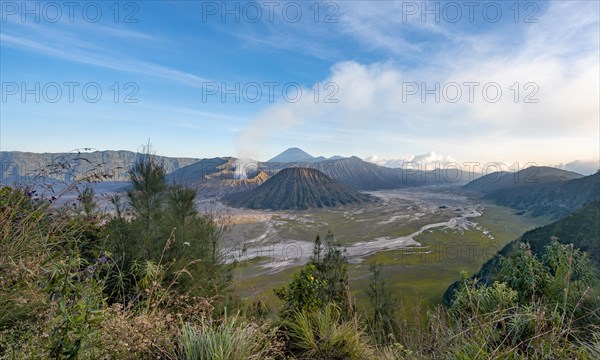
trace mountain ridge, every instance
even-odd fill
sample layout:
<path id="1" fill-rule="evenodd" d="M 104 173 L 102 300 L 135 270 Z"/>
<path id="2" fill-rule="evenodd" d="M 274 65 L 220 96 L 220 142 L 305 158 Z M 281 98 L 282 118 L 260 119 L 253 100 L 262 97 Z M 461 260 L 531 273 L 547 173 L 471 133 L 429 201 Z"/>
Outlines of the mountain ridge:
<path id="1" fill-rule="evenodd" d="M 112 181 L 127 181 L 129 168 L 141 153 L 124 150 L 103 150 L 101 151 L 54 153 L 41 153 L 14 151 L 0 151 L 0 182 L 7 183 L 27 181 L 42 175 L 49 179 L 64 181 L 74 181 L 92 173 L 109 174 L 113 177 L 105 179 Z M 156 155 L 159 160 L 163 162 L 165 169 L 168 173 L 198 161 L 198 158 L 179 158 Z"/>
<path id="2" fill-rule="evenodd" d="M 532 182 L 521 181 L 523 182 L 513 181 L 518 178 L 523 179 L 522 174 L 505 173 L 498 177 L 499 181 L 493 183 L 483 178 L 477 179 L 464 186 L 463 189 L 480 193 L 483 198 L 492 201 L 497 204 L 515 209 L 522 213 L 527 213 L 533 216 L 548 216 L 557 219 L 579 208 L 589 202 L 600 198 L 600 172 L 588 176 L 553 168 L 542 168 L 542 176 L 535 178 L 529 178 L 538 181 Z"/>
<path id="3" fill-rule="evenodd" d="M 504 171 L 491 173 L 474 180 L 464 186 L 465 189 L 470 190 L 484 192 L 489 192 L 501 189 L 522 186 L 531 186 L 555 182 L 566 181 L 584 177 L 584 175 L 574 172 L 546 166 L 533 166 L 516 172 L 506 172 Z"/>

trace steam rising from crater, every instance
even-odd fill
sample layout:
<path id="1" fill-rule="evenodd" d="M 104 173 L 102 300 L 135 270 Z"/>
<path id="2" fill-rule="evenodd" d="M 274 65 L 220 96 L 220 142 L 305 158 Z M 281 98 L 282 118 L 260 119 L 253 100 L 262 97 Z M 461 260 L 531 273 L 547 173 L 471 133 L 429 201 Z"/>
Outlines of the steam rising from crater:
<path id="1" fill-rule="evenodd" d="M 247 179 L 255 176 L 258 171 L 258 163 L 254 160 L 247 158 L 238 158 L 234 163 L 234 179 Z"/>

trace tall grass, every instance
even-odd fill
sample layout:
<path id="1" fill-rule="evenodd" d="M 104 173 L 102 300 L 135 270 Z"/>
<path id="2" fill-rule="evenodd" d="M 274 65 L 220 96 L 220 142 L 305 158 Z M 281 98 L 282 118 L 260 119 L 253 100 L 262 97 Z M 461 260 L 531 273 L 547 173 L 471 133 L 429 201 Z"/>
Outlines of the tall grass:
<path id="1" fill-rule="evenodd" d="M 274 330 L 269 331 L 253 323 L 246 322 L 238 316 L 226 317 L 220 321 L 211 321 L 203 322 L 198 325 L 193 325 L 189 323 L 183 324 L 181 329 L 180 344 L 181 353 L 184 359 L 191 360 L 258 360 L 275 358 L 278 352 Z"/>
<path id="2" fill-rule="evenodd" d="M 298 359 L 314 359 L 329 360 L 340 359 L 359 360 L 368 359 L 373 356 L 373 352 L 366 339 L 357 319 L 344 320 L 339 307 L 333 304 L 328 304 L 324 309 L 315 311 L 305 310 L 297 311 L 291 318 L 284 321 L 284 326 L 288 340 L 289 351 Z"/>

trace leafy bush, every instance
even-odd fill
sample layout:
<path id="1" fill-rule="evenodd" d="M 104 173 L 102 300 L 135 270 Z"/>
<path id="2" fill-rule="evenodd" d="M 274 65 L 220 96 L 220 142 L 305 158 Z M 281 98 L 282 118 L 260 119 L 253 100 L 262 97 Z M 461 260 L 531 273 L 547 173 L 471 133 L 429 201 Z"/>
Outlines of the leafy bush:
<path id="1" fill-rule="evenodd" d="M 284 315 L 297 310 L 315 310 L 323 307 L 324 303 L 320 295 L 326 286 L 326 282 L 319 278 L 319 274 L 314 264 L 307 264 L 298 274 L 294 274 L 293 279 L 287 286 L 280 288 L 274 290 L 275 294 L 280 300 L 284 301 L 284 306 L 283 311 Z"/>
<path id="2" fill-rule="evenodd" d="M 325 238 L 324 242 L 322 242 L 319 235 L 317 235 L 310 264 L 314 264 L 317 271 L 318 278 L 324 283 L 325 287 L 320 290 L 320 296 L 325 303 L 336 303 L 344 310 L 351 312 L 350 305 L 348 279 L 347 271 L 348 263 L 348 259 L 346 255 L 346 249 L 339 244 L 332 233 L 328 232 Z"/>
<path id="3" fill-rule="evenodd" d="M 79 208 L 53 207 L 49 206 L 55 199 L 44 200 L 35 190 L 3 188 L 0 192 L 0 246 L 1 250 L 0 263 L 0 336 L 11 342 L 0 348 L 0 356 L 4 353 L 46 354 L 55 357 L 75 357 L 101 317 L 100 309 L 103 305 L 103 264 L 98 264 L 99 258 L 94 259 L 97 223 L 79 212 Z"/>
<path id="4" fill-rule="evenodd" d="M 480 356 L 487 358 L 531 358 L 538 359 L 553 358 L 566 359 L 571 358 L 592 359 L 600 331 L 600 298 L 597 291 L 597 278 L 593 267 L 585 254 L 569 245 L 563 245 L 553 241 L 547 248 L 542 260 L 534 256 L 527 245 L 521 245 L 516 254 L 502 260 L 501 281 L 489 286 L 479 285 L 475 280 L 465 280 L 450 309 L 449 325 L 444 328 L 440 338 L 446 337 L 456 343 L 449 348 L 460 358 L 469 358 Z"/>
<path id="5" fill-rule="evenodd" d="M 55 309 L 56 314 L 50 323 L 50 331 L 47 345 L 49 356 L 53 358 L 72 358 L 76 357 L 83 344 L 88 341 L 97 328 L 103 317 L 102 310 L 105 304 L 103 295 L 104 281 L 101 275 L 102 267 L 108 265 L 100 259 L 92 264 L 88 264 L 78 253 L 74 252 L 67 255 L 65 259 L 51 257 L 47 270 L 48 274 L 48 282 L 45 290 L 50 294 L 52 308 Z"/>
<path id="6" fill-rule="evenodd" d="M 349 316 L 353 313 L 348 285 L 347 266 L 348 262 L 344 250 L 335 240 L 332 233 L 328 233 L 325 239 L 325 248 L 320 239 L 320 235 L 316 237 L 311 261 L 301 270 L 299 274 L 295 274 L 292 281 L 285 287 L 274 289 L 275 295 L 285 303 L 282 312 L 283 316 L 301 310 L 312 310 L 320 308 L 329 303 L 335 303 L 343 309 L 345 316 Z"/>

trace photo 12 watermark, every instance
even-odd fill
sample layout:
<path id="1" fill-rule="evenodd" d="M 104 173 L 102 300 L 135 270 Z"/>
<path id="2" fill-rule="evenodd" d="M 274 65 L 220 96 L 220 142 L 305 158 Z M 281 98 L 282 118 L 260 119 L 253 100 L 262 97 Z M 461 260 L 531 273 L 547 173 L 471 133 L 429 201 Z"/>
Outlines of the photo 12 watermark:
<path id="1" fill-rule="evenodd" d="M 127 1 L 128 2 L 112 1 L 0 1 L 1 23 L 6 23 L 10 21 L 15 21 L 23 23 L 75 23 L 79 22 L 92 23 L 97 23 L 101 21 L 130 24 L 140 23 L 138 15 L 140 10 L 139 2 Z"/>
<path id="2" fill-rule="evenodd" d="M 502 162 L 489 162 L 485 163 L 468 161 L 462 162 L 439 162 L 429 163 L 406 161 L 389 170 L 396 174 L 394 178 L 400 188 L 405 183 L 440 184 L 448 184 L 465 183 L 479 178 L 486 183 L 495 183 L 502 181 L 517 183 L 539 183 L 539 169 L 538 163 L 532 162 L 507 164 Z M 301 166 L 313 168 L 327 175 L 331 182 L 344 183 L 344 179 L 354 174 L 348 174 L 338 163 L 345 161 L 343 157 L 336 160 L 325 160 L 314 163 L 309 163 L 300 161 L 283 163 L 275 162 L 265 162 L 248 159 L 239 159 L 232 164 L 230 171 L 222 171 L 222 163 L 218 161 L 204 161 L 199 169 L 199 177 L 204 183 L 216 180 L 249 179 L 259 175 L 263 172 L 271 176 L 286 168 Z"/>
<path id="3" fill-rule="evenodd" d="M 116 82 L 104 85 L 94 81 L 90 82 L 68 81 L 64 82 L 2 82 L 1 87 L 1 103 L 17 102 L 24 103 L 55 103 L 62 102 L 75 103 L 79 102 L 92 103 L 97 103 L 104 99 L 117 103 L 132 104 L 139 103 L 137 96 L 140 90 L 139 85 L 135 82 Z"/>
<path id="4" fill-rule="evenodd" d="M 295 243 L 274 243 L 262 244 L 249 242 L 237 243 L 233 248 L 222 249 L 222 253 L 225 254 L 226 261 L 231 262 L 236 262 L 254 259 L 259 259 L 265 262 L 270 263 L 282 262 L 291 263 L 307 260 L 303 247 Z"/>
<path id="5" fill-rule="evenodd" d="M 338 103 L 339 101 L 336 96 L 339 91 L 339 86 L 336 82 L 314 83 L 311 87 L 307 88 L 296 82 L 288 82 L 284 83 L 280 82 L 251 82 L 243 83 L 237 82 L 231 83 L 203 82 L 201 87 L 202 95 L 201 94 L 202 103 L 207 103 L 212 101 L 239 103 L 243 102 L 250 103 L 264 102 L 273 103 L 278 101 L 282 101 L 288 103 L 298 103 L 303 97 L 307 97 L 316 103 Z"/>
<path id="6" fill-rule="evenodd" d="M 444 262 L 449 263 L 467 263 L 475 261 L 477 259 L 488 259 L 495 255 L 501 248 L 497 243 L 488 241 L 486 242 L 445 243 L 439 242 L 435 242 L 426 246 L 415 246 L 405 247 L 398 249 L 399 255 L 396 259 L 403 263 L 431 264 Z"/>
<path id="7" fill-rule="evenodd" d="M 225 23 L 257 23 L 262 22 L 271 24 L 277 22 L 292 23 L 307 22 L 331 24 L 339 22 L 339 17 L 340 7 L 338 2 L 330 1 L 321 2 L 315 1 L 202 1 L 201 14 L 201 19 L 202 23 L 216 22 Z"/>
<path id="8" fill-rule="evenodd" d="M 501 2 L 463 1 L 402 1 L 401 10 L 402 23 L 416 22 L 427 23 L 454 23 L 463 22 L 474 23 L 478 22 L 493 23 L 497 23 L 504 19 L 517 23 L 538 23 L 539 19 L 537 18 L 540 8 L 536 2 L 528 1 Z"/>
<path id="9" fill-rule="evenodd" d="M 478 178 L 487 183 L 496 183 L 500 181 L 507 181 L 515 183 L 538 183 L 539 166 L 534 162 L 505 164 L 501 162 L 489 162 L 485 163 L 475 162 L 436 162 L 432 163 L 412 162 L 408 161 L 402 163 L 398 169 L 401 174 L 401 182 L 419 181 L 423 183 L 440 184 L 440 183 L 447 184 L 466 182 L 472 181 Z"/>
<path id="10" fill-rule="evenodd" d="M 432 83 L 422 82 L 401 82 L 402 103 L 405 103 L 417 101 L 423 103 L 431 102 L 440 103 L 457 103 L 465 100 L 469 103 L 474 103 L 479 101 L 483 101 L 487 103 L 497 103 L 507 96 L 511 98 L 514 103 L 539 103 L 539 99 L 536 97 L 540 89 L 539 85 L 535 82 L 515 82 L 509 85 L 502 85 L 497 82 L 489 82 L 483 83 L 476 81 L 468 81 L 464 82 L 449 82 L 445 83 L 437 82 Z"/>

